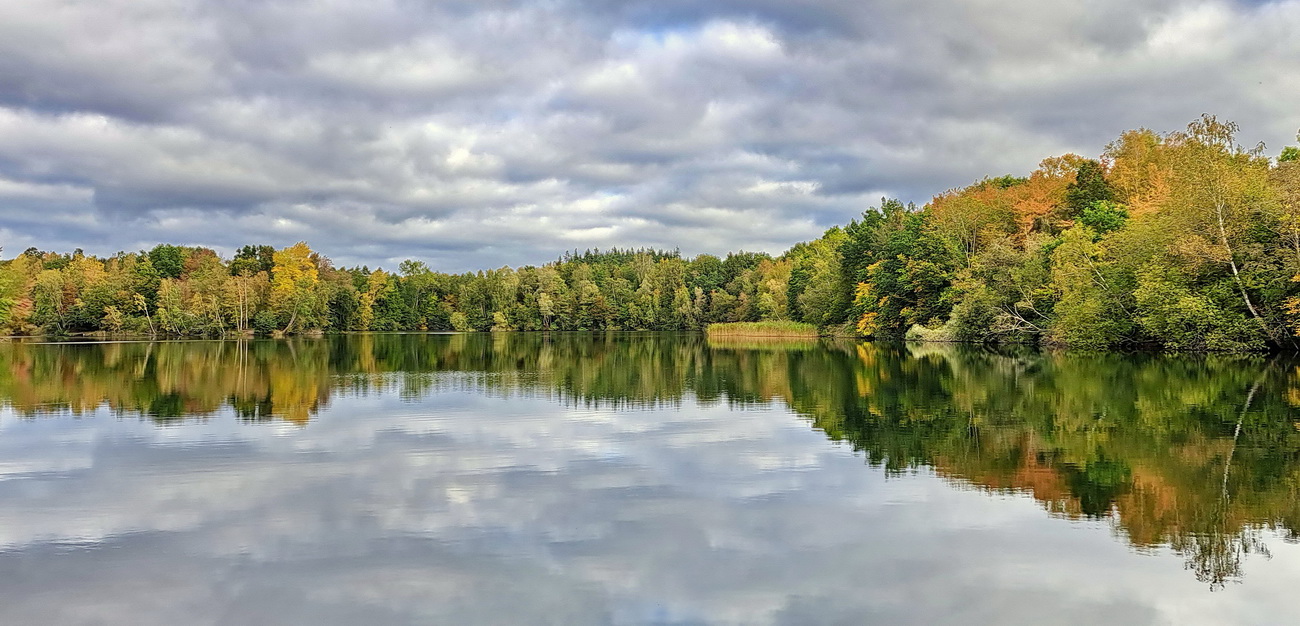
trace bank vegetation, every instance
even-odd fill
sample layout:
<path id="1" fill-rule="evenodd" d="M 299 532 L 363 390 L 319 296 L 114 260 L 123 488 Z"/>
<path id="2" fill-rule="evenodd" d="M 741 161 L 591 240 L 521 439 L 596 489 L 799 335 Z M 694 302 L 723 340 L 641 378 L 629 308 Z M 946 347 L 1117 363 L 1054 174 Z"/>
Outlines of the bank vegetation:
<path id="1" fill-rule="evenodd" d="M 1206 115 L 1181 131 L 1165 133 L 1142 129 L 1125 132 L 1093 159 L 1071 154 L 1046 159 L 1030 173 L 987 178 L 940 194 L 921 207 L 886 199 L 851 222 L 777 256 L 747 252 L 686 258 L 675 252 L 648 250 L 574 251 L 548 264 L 456 274 L 439 272 L 414 259 L 401 263 L 396 272 L 366 267 L 338 267 L 303 243 L 279 249 L 247 245 L 226 260 L 209 248 L 166 245 L 104 258 L 31 249 L 0 263 L 0 334 L 124 333 L 163 336 L 312 333 L 325 331 L 690 330 L 743 322 L 810 325 L 832 334 L 852 333 L 875 338 L 1038 343 L 1099 349 L 1146 344 L 1179 350 L 1295 349 L 1300 313 L 1300 149 L 1289 147 L 1273 158 L 1238 142 L 1236 125 Z"/>

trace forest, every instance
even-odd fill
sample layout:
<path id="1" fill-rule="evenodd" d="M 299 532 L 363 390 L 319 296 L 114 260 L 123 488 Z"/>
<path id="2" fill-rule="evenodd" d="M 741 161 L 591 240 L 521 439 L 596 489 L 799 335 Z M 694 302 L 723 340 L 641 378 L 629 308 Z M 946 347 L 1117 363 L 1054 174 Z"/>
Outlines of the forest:
<path id="1" fill-rule="evenodd" d="M 674 250 L 577 250 L 543 265 L 455 274 L 436 271 L 418 260 L 403 261 L 396 270 L 338 267 L 303 242 L 278 250 L 266 245 L 246 245 L 227 260 L 209 248 L 167 245 L 106 257 L 30 249 L 0 263 L 0 335 L 124 334 L 173 337 L 373 331 L 697 330 L 715 322 L 784 321 L 814 324 L 826 333 L 889 339 L 1033 343 L 1091 349 L 1149 346 L 1174 350 L 1241 351 L 1300 348 L 1300 148 L 1286 147 L 1274 158 L 1237 142 L 1238 126 L 1206 114 L 1181 131 L 1163 133 L 1142 129 L 1122 133 L 1095 159 L 1072 154 L 1044 159 L 1029 175 L 988 178 L 940 194 L 921 207 L 886 198 L 846 225 L 831 228 L 816 240 L 797 244 L 779 256 L 749 252 L 686 258 Z"/>

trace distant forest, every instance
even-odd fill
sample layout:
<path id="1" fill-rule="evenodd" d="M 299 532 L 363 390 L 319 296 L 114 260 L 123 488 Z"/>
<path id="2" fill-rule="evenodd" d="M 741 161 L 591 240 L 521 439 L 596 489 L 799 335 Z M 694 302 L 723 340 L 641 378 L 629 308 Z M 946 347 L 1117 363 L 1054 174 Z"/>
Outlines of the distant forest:
<path id="1" fill-rule="evenodd" d="M 1275 159 L 1237 143 L 1237 126 L 1205 115 L 1182 131 L 1163 134 L 1144 129 L 1125 132 L 1094 159 L 1071 154 L 1045 159 L 1030 175 L 990 178 L 938 195 L 922 208 L 886 199 L 857 219 L 776 256 L 746 252 L 685 258 L 673 251 L 617 250 L 574 252 L 545 265 L 448 275 L 409 259 L 394 272 L 364 267 L 338 268 L 303 242 L 284 249 L 248 245 L 226 260 L 209 248 L 166 245 L 104 258 L 31 249 L 0 263 L 0 334 L 63 334 L 94 332 L 164 336 L 217 336 L 235 333 L 286 334 L 326 331 L 695 330 L 716 322 L 784 320 L 812 323 L 832 333 L 889 339 L 1031 342 L 1087 348 L 1156 345 L 1179 350 L 1295 349 L 1300 328 L 1300 149 L 1288 147 Z"/>

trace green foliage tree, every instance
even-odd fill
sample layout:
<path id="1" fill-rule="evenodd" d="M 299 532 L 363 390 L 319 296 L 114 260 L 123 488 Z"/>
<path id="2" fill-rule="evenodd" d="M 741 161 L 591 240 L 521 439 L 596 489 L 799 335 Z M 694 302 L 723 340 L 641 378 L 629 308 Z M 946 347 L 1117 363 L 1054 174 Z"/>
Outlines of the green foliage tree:
<path id="1" fill-rule="evenodd" d="M 1087 226 L 1077 226 L 1066 231 L 1059 246 L 1053 251 L 1051 266 L 1051 288 L 1058 294 L 1053 317 L 1049 324 L 1048 338 L 1055 343 L 1090 349 L 1103 349 L 1131 339 L 1133 313 L 1126 304 L 1124 290 L 1118 286 L 1116 265 L 1108 257 L 1108 250 L 1097 242 L 1099 237 Z"/>
<path id="2" fill-rule="evenodd" d="M 952 282 L 957 256 L 949 242 L 943 241 L 933 227 L 931 213 L 904 206 L 898 201 L 884 201 L 879 209 L 864 213 L 862 220 L 853 222 L 845 229 L 848 236 L 844 250 L 845 262 L 855 286 L 851 312 L 860 333 L 885 338 L 901 338 L 913 325 L 928 326 L 940 323 L 947 317 L 952 305 Z"/>
<path id="3" fill-rule="evenodd" d="M 1114 193 L 1105 178 L 1105 170 L 1099 161 L 1088 159 L 1080 163 L 1076 173 L 1075 180 L 1068 185 L 1065 192 L 1064 207 L 1065 217 L 1072 219 L 1077 218 L 1100 203 L 1108 203 L 1114 201 Z"/>
<path id="4" fill-rule="evenodd" d="M 1100 236 L 1121 229 L 1128 218 L 1128 212 L 1123 206 L 1108 200 L 1099 200 L 1093 202 L 1084 209 L 1078 216 L 1079 223 L 1089 228 Z"/>
<path id="5" fill-rule="evenodd" d="M 159 244 L 149 251 L 148 255 L 153 267 L 158 274 L 159 278 L 166 278 L 177 279 L 181 278 L 186 254 L 183 248 L 168 244 Z"/>
<path id="6" fill-rule="evenodd" d="M 840 248 L 848 237 L 842 228 L 837 227 L 829 230 L 819 239 L 811 243 L 795 261 L 795 270 L 806 276 L 806 282 L 797 297 L 799 320 L 821 326 L 843 323 L 848 313 L 848 294 L 845 293 Z"/>
<path id="7" fill-rule="evenodd" d="M 229 265 L 229 271 L 231 275 L 254 275 L 260 272 L 272 273 L 274 266 L 274 247 L 265 245 L 245 245 L 238 250 Z"/>

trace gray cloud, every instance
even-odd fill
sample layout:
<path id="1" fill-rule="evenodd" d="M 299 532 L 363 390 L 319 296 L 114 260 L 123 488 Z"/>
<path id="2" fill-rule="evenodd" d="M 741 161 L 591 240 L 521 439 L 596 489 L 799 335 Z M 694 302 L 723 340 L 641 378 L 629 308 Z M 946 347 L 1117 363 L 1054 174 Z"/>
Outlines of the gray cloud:
<path id="1" fill-rule="evenodd" d="M 226 253 L 245 242 L 284 245 L 303 238 L 341 264 L 389 264 L 414 255 L 446 271 L 543 262 L 570 248 L 649 245 L 699 253 L 743 249 L 777 251 L 859 214 L 885 194 L 916 202 L 989 174 L 1026 173 L 1043 157 L 1070 151 L 1093 155 L 1125 128 L 1177 129 L 1204 111 L 1238 121 L 1246 143 L 1262 139 L 1275 151 L 1293 140 L 1300 118 L 1293 106 L 1300 94 L 1300 2 L 1155 1 L 1072 4 L 1023 1 L 996 3 L 803 1 L 429 2 L 242 2 L 114 0 L 93 3 L 37 0 L 0 5 L 0 243 L 11 253 L 31 245 L 105 253 L 168 242 L 211 245 Z"/>

